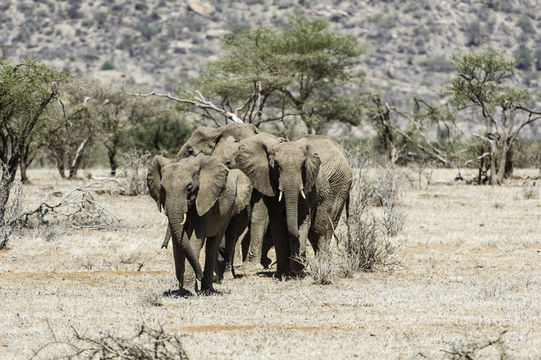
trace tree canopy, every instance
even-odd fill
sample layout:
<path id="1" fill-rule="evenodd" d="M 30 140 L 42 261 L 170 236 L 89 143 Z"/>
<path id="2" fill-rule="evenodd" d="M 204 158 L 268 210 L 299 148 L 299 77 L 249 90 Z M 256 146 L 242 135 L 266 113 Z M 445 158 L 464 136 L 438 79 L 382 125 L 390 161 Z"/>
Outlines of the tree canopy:
<path id="1" fill-rule="evenodd" d="M 224 109 L 235 114 L 243 121 L 258 125 L 271 121 L 282 121 L 289 116 L 303 120 L 310 131 L 317 132 L 324 128 L 329 121 L 335 120 L 358 124 L 360 108 L 347 92 L 347 82 L 362 79 L 362 75 L 352 73 L 352 66 L 362 51 L 352 37 L 338 34 L 330 30 L 329 25 L 325 20 L 309 20 L 303 17 L 296 17 L 282 27 L 261 26 L 253 29 L 235 31 L 226 37 L 224 54 L 217 60 L 208 63 L 203 74 L 197 80 L 201 93 L 221 104 Z M 213 116 L 207 112 L 205 116 Z"/>

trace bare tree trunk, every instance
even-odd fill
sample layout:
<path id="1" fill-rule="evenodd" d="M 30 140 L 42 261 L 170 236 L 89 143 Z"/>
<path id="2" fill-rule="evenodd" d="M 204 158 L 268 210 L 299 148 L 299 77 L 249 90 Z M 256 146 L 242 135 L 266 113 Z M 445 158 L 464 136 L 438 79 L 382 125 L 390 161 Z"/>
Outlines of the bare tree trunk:
<path id="1" fill-rule="evenodd" d="M 11 188 L 15 179 L 17 169 L 20 155 L 15 152 L 1 170 L 2 172 L 0 182 L 0 222 L 3 222 L 5 213 L 5 207 L 9 198 Z"/>
<path id="2" fill-rule="evenodd" d="M 501 185 L 503 184 L 506 174 L 506 164 L 507 164 L 509 148 L 507 143 L 507 139 L 503 138 L 496 139 L 496 152 L 494 157 L 495 159 L 495 163 L 496 167 L 494 172 L 496 176 L 495 181 L 496 184 Z"/>
<path id="3" fill-rule="evenodd" d="M 20 170 L 21 182 L 25 184 L 29 184 L 30 182 L 30 181 L 27 175 L 27 165 L 26 161 L 21 161 L 19 166 Z"/>
<path id="4" fill-rule="evenodd" d="M 79 146 L 72 162 L 70 165 L 68 178 L 71 179 L 75 178 L 76 175 L 81 162 L 84 154 L 84 150 L 89 139 L 88 138 L 84 140 L 83 140 L 81 144 Z"/>
<path id="5" fill-rule="evenodd" d="M 115 176 L 116 174 L 117 165 L 116 160 L 116 150 L 113 150 L 109 149 L 108 152 L 109 161 L 110 165 L 110 174 L 111 176 Z"/>
<path id="6" fill-rule="evenodd" d="M 19 168 L 20 170 L 21 182 L 25 184 L 29 184 L 31 182 L 30 181 L 27 175 L 27 168 L 33 160 L 33 157 L 30 150 L 30 144 L 25 144 L 27 145 L 21 146 L 20 152 L 21 154 Z"/>

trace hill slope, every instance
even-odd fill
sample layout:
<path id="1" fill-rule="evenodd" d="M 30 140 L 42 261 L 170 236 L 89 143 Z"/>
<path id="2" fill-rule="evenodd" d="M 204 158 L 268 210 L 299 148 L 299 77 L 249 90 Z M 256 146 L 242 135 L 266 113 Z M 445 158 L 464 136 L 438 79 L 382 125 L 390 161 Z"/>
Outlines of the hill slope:
<path id="1" fill-rule="evenodd" d="M 196 75 L 207 61 L 220 52 L 222 38 L 231 29 L 262 24 L 279 24 L 295 13 L 303 13 L 312 17 L 322 17 L 330 21 L 334 30 L 354 36 L 367 51 L 359 60 L 357 68 L 366 72 L 368 85 L 377 89 L 399 106 L 409 102 L 413 93 L 435 98 L 444 96 L 438 93 L 448 81 L 452 68 L 449 61 L 453 54 L 492 47 L 511 57 L 521 51 L 523 68 L 516 81 L 533 89 L 538 87 L 541 67 L 541 22 L 537 15 L 540 5 L 534 0 L 506 1 L 502 0 L 430 1 L 399 0 L 371 1 L 246 0 L 242 1 L 195 0 L 177 1 L 155 0 L 120 1 L 108 0 L 57 1 L 47 0 L 24 1 L 4 0 L 0 5 L 0 55 L 12 60 L 28 57 L 40 59 L 56 67 L 99 78 L 124 81 L 169 90 L 179 87 L 189 78 Z"/>

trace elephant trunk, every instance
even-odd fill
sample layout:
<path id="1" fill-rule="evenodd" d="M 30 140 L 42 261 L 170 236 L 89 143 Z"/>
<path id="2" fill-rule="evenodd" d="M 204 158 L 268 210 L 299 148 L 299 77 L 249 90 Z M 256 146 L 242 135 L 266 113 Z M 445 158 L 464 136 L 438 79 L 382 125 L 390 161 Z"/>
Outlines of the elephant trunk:
<path id="1" fill-rule="evenodd" d="M 290 236 L 295 239 L 299 239 L 298 216 L 298 209 L 299 187 L 293 182 L 284 185 L 284 198 L 286 213 L 287 229 Z"/>
<path id="2" fill-rule="evenodd" d="M 198 259 L 191 245 L 190 244 L 189 239 L 185 236 L 183 231 L 186 212 L 179 209 L 180 211 L 175 210 L 168 212 L 168 216 L 170 225 L 171 233 L 173 240 L 174 241 L 180 244 L 183 251 L 194 271 L 197 279 L 200 280 L 202 279 L 203 275 L 202 269 Z"/>
<path id="3" fill-rule="evenodd" d="M 302 189 L 302 181 L 293 177 L 287 180 L 283 185 L 284 193 L 283 191 L 286 213 L 286 218 L 287 228 L 289 235 L 289 269 L 295 273 L 301 273 L 304 267 L 302 258 L 304 257 L 306 248 L 305 239 L 300 239 L 299 224 L 299 199 Z"/>

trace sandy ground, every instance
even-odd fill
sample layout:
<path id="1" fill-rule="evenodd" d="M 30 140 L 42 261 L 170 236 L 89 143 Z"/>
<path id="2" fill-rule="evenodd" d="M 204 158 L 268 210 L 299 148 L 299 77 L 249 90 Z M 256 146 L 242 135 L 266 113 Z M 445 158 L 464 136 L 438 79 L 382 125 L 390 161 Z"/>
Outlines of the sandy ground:
<path id="1" fill-rule="evenodd" d="M 0 254 L 0 359 L 24 359 L 54 338 L 69 339 L 73 328 L 86 335 L 97 336 L 105 332 L 120 336 L 131 336 L 144 323 L 182 336 L 185 349 L 191 359 L 267 359 L 271 357 L 303 359 L 353 358 L 438 359 L 449 357 L 444 351 L 497 338 L 502 331 L 508 330 L 502 338 L 509 359 L 541 359 L 541 199 L 524 199 L 520 181 L 501 187 L 421 185 L 404 181 L 403 208 L 407 217 L 405 230 L 393 240 L 399 247 L 396 256 L 401 265 L 391 272 L 381 271 L 357 274 L 353 279 L 334 278 L 331 286 L 314 285 L 310 278 L 281 282 L 266 276 L 251 276 L 216 285 L 222 296 L 177 298 L 162 296 L 163 292 L 176 287 L 171 249 L 161 250 L 160 246 L 165 227 L 162 216 L 149 196 L 128 197 L 105 193 L 95 196 L 96 200 L 115 213 L 121 221 L 116 228 L 108 230 L 73 229 L 65 223 L 23 229 Z M 23 187 L 25 208 L 36 206 L 48 190 L 65 191 L 90 180 L 62 181 L 51 170 L 34 170 L 29 173 L 34 184 Z M 503 349 L 490 346 L 476 354 L 480 358 L 496 358 Z M 435 170 L 431 178 L 450 180 L 455 175 L 450 170 Z M 532 170 L 517 172 L 522 176 L 538 174 Z"/>

